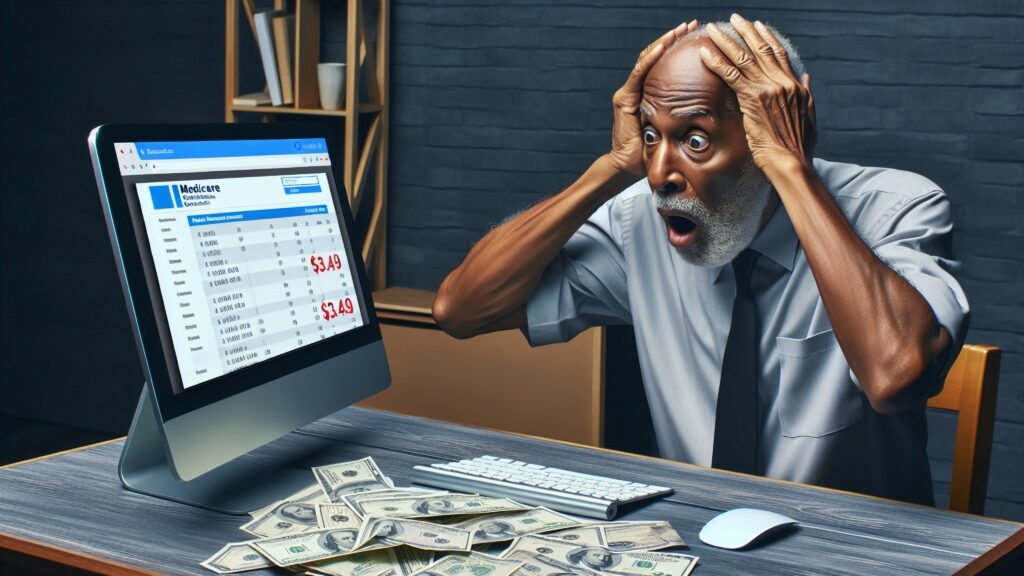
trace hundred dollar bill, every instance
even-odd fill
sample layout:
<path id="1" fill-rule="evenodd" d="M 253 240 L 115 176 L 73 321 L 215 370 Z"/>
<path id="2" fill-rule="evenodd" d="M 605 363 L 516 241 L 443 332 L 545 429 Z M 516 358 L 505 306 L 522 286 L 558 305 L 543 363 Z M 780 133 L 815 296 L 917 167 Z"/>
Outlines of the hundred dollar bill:
<path id="1" fill-rule="evenodd" d="M 522 562 L 518 560 L 509 560 L 475 552 L 471 552 L 467 555 L 449 555 L 433 563 L 415 574 L 419 576 L 459 576 L 463 575 L 480 576 L 508 576 L 522 566 Z"/>
<path id="2" fill-rule="evenodd" d="M 253 541 L 252 545 L 276 565 L 284 567 L 299 564 L 306 564 L 381 548 L 386 548 L 391 545 L 375 543 L 355 549 L 359 531 L 352 528 L 333 528 Z"/>
<path id="3" fill-rule="evenodd" d="M 341 498 L 341 502 L 346 504 L 356 513 L 362 517 L 366 515 L 361 506 L 363 501 L 376 500 L 397 497 L 404 497 L 451 494 L 448 491 L 428 490 L 417 488 L 404 487 L 400 488 L 381 489 L 362 492 L 345 494 Z"/>
<path id="4" fill-rule="evenodd" d="M 599 576 L 599 573 L 580 566 L 573 566 L 547 556 L 537 553 L 531 553 L 525 550 L 519 550 L 509 554 L 504 558 L 523 561 L 523 566 L 511 575 L 514 576 Z"/>
<path id="5" fill-rule="evenodd" d="M 357 514 L 346 504 L 334 503 L 319 503 L 315 509 L 316 515 L 316 522 L 320 529 L 329 528 L 353 528 L 357 529 L 361 527 L 362 523 L 361 517 Z"/>
<path id="6" fill-rule="evenodd" d="M 434 552 L 405 546 L 391 548 L 395 556 L 398 576 L 410 576 L 414 573 L 426 567 L 434 561 Z"/>
<path id="7" fill-rule="evenodd" d="M 262 509 L 262 513 L 249 522 L 239 528 L 244 531 L 262 538 L 276 537 L 316 530 L 319 528 L 316 513 L 316 505 L 327 500 L 319 486 L 314 485 Z"/>
<path id="8" fill-rule="evenodd" d="M 403 496 L 361 501 L 360 506 L 365 516 L 382 516 L 404 518 L 411 518 L 474 514 L 483 514 L 530 509 L 528 507 L 508 499 L 465 494 L 444 494 L 442 495 L 429 495 Z"/>
<path id="9" fill-rule="evenodd" d="M 689 555 L 642 551 L 618 552 L 599 546 L 581 546 L 553 538 L 535 535 L 527 535 L 516 539 L 501 557 L 506 558 L 515 552 L 521 550 L 550 557 L 573 566 L 579 566 L 605 574 L 647 576 L 686 576 L 696 565 L 698 558 Z"/>
<path id="10" fill-rule="evenodd" d="M 447 552 L 458 551 L 467 552 L 471 550 L 472 534 L 464 529 L 410 519 L 368 516 L 365 520 L 358 536 L 355 548 L 359 548 L 368 543 L 377 543 L 389 545 L 405 545 L 424 550 L 447 551 Z"/>
<path id="11" fill-rule="evenodd" d="M 686 546 L 685 541 L 667 521 L 654 521 L 650 522 L 634 522 L 599 526 L 606 547 L 616 551 L 653 550 L 681 546 Z"/>
<path id="12" fill-rule="evenodd" d="M 553 538 L 579 546 L 583 545 L 590 546 L 605 546 L 606 542 L 600 526 L 596 524 L 589 524 L 545 534 L 546 537 Z"/>
<path id="13" fill-rule="evenodd" d="M 320 574 L 326 574 L 330 576 L 409 576 L 427 566 L 433 561 L 433 552 L 403 546 L 394 548 L 357 552 L 348 556 L 304 565 L 304 567 Z"/>
<path id="14" fill-rule="evenodd" d="M 370 456 L 359 460 L 312 468 L 315 478 L 331 502 L 341 502 L 341 495 L 387 488 L 393 488 L 393 484 L 383 473 Z"/>
<path id="15" fill-rule="evenodd" d="M 383 576 L 389 572 L 394 576 L 398 576 L 395 567 L 397 563 L 392 549 L 380 549 L 363 552 L 358 552 L 344 557 L 307 564 L 303 566 L 312 571 L 332 576 Z"/>
<path id="16" fill-rule="evenodd" d="M 273 567 L 272 563 L 263 556 L 247 542 L 228 544 L 208 559 L 200 564 L 201 566 L 218 573 L 224 574 Z"/>
<path id="17" fill-rule="evenodd" d="M 522 535 L 559 530 L 580 525 L 580 521 L 545 508 L 539 507 L 530 510 L 490 515 L 483 517 L 474 517 L 467 520 L 463 520 L 450 525 L 470 531 L 473 535 L 473 545 L 494 542 L 506 541 Z"/>
<path id="18" fill-rule="evenodd" d="M 329 502 L 329 500 L 323 491 L 319 484 L 315 483 L 283 499 L 273 502 L 262 508 L 250 512 L 249 515 L 254 519 L 258 518 L 264 515 L 282 502 L 288 501 L 291 502 L 306 502 L 314 505 L 319 502 Z"/>

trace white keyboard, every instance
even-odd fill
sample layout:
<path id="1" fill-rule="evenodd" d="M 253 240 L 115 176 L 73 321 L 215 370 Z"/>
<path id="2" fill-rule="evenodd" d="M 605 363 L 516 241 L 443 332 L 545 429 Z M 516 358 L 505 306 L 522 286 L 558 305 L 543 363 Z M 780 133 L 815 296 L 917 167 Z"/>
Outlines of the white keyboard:
<path id="1" fill-rule="evenodd" d="M 510 498 L 524 504 L 543 506 L 567 513 L 609 520 L 615 517 L 619 504 L 628 504 L 669 495 L 674 491 L 670 488 L 586 474 L 493 456 L 483 456 L 473 459 L 447 463 L 436 463 L 429 466 L 414 466 L 410 478 L 413 483 L 446 489 L 492 496 Z"/>

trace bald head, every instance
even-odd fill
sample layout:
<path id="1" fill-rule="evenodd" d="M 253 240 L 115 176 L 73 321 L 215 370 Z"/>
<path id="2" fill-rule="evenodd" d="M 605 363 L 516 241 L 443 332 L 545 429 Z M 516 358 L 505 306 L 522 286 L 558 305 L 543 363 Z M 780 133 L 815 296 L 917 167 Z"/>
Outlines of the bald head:
<path id="1" fill-rule="evenodd" d="M 666 106 L 671 110 L 698 106 L 703 109 L 709 108 L 718 116 L 738 116 L 739 108 L 735 94 L 724 81 L 704 65 L 699 53 L 701 45 L 717 52 L 715 44 L 706 36 L 680 39 L 672 47 L 649 71 L 644 82 L 641 109 L 649 115 Z"/>
<path id="2" fill-rule="evenodd" d="M 734 93 L 723 81 L 703 64 L 698 49 L 703 46 L 727 59 L 710 39 L 706 23 L 676 40 L 648 73 L 644 86 L 645 97 L 650 92 L 653 100 L 669 98 L 672 91 L 682 98 L 688 93 L 712 95 L 718 98 L 721 112 L 739 116 L 739 107 Z M 786 51 L 792 71 L 798 80 L 806 70 L 796 47 L 772 26 L 766 25 Z M 714 22 L 716 27 L 746 50 L 751 50 L 730 22 Z"/>
<path id="3" fill-rule="evenodd" d="M 797 80 L 802 77 L 806 70 L 798 51 L 791 41 L 770 24 L 763 25 L 773 34 L 785 50 L 792 71 Z M 680 49 L 689 41 L 709 38 L 707 29 L 708 23 L 701 25 L 695 30 L 680 37 L 666 50 L 665 57 Z M 750 47 L 730 22 L 713 22 L 714 26 L 746 50 L 750 52 Z"/>

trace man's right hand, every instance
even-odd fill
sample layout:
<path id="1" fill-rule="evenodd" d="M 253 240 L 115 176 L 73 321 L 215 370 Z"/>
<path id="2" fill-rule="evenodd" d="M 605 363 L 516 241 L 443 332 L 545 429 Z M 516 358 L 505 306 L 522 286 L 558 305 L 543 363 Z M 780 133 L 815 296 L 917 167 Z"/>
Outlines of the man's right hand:
<path id="1" fill-rule="evenodd" d="M 613 96 L 613 105 L 614 119 L 612 135 L 612 148 L 608 156 L 620 171 L 638 176 L 643 176 L 642 150 L 643 144 L 640 127 L 639 108 L 643 93 L 643 86 L 647 73 L 676 39 L 698 28 L 697 19 L 687 23 L 683 23 L 666 33 L 642 51 L 631 73 L 624 84 Z"/>

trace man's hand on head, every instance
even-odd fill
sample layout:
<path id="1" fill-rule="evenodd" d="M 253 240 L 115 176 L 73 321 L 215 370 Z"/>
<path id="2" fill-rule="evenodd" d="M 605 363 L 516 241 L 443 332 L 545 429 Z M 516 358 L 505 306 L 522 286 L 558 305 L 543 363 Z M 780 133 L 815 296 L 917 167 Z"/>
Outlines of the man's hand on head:
<path id="1" fill-rule="evenodd" d="M 700 48 L 701 60 L 713 72 L 723 79 L 737 95 L 749 148 L 758 167 L 765 171 L 778 165 L 795 161 L 802 165 L 809 162 L 815 136 L 813 99 L 810 89 L 809 74 L 798 80 L 793 73 L 785 50 L 774 34 L 759 22 L 752 23 L 734 13 L 730 21 L 737 32 L 747 44 L 749 51 L 712 24 L 707 27 L 709 37 L 725 57 L 705 47 Z"/>
<path id="2" fill-rule="evenodd" d="M 643 145 L 639 114 L 639 108 L 643 93 L 643 85 L 648 72 L 671 45 L 679 38 L 692 31 L 696 30 L 698 26 L 697 19 L 687 23 L 683 23 L 664 34 L 642 51 L 632 71 L 624 84 L 613 96 L 613 104 L 614 120 L 612 134 L 612 148 L 608 156 L 620 171 L 639 176 L 645 175 L 642 157 Z"/>

